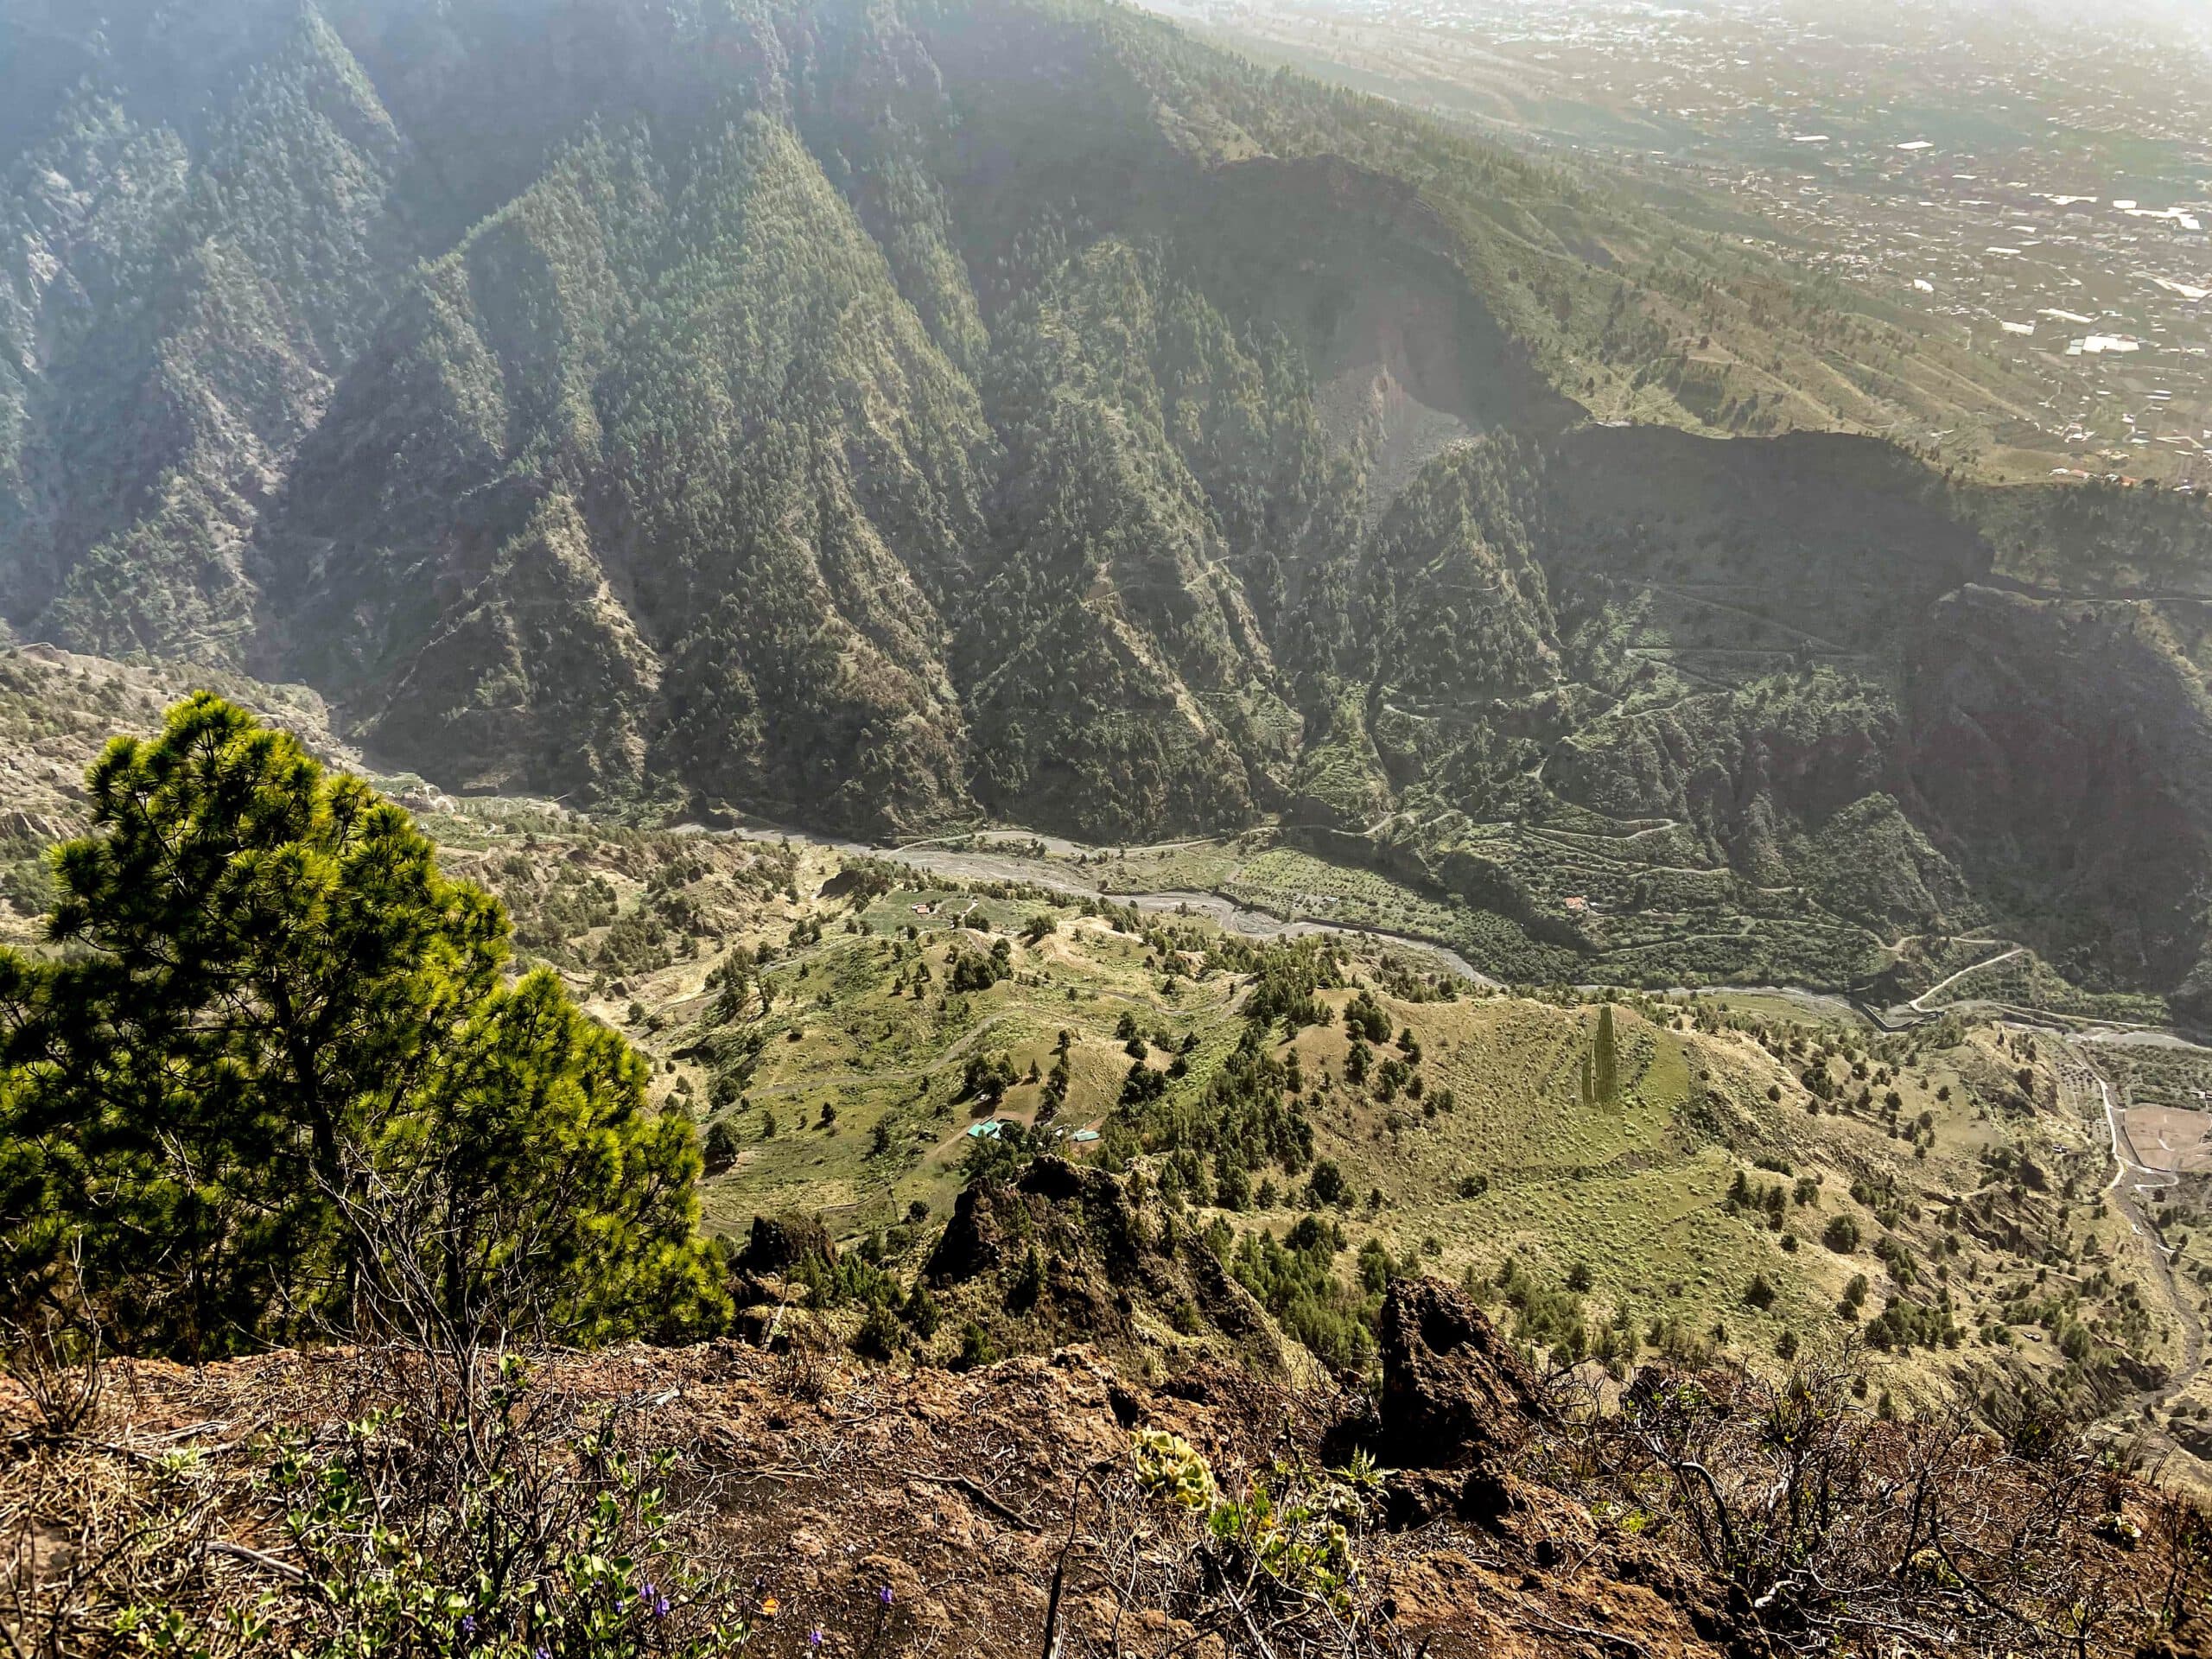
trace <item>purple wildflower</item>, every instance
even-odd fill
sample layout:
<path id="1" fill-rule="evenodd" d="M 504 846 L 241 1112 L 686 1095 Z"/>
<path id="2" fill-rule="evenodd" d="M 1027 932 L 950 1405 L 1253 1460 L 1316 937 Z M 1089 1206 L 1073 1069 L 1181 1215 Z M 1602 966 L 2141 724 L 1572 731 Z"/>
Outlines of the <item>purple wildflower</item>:
<path id="1" fill-rule="evenodd" d="M 467 1637 L 474 1638 L 477 1631 L 477 1624 L 475 1618 L 473 1614 L 464 1615 L 459 1625 L 463 1635 Z"/>
<path id="2" fill-rule="evenodd" d="M 878 1599 L 880 1605 L 887 1608 L 892 1605 L 894 1599 L 893 1587 L 887 1584 L 881 1586 L 878 1593 Z"/>
<path id="3" fill-rule="evenodd" d="M 808 1644 L 810 1650 L 818 1650 L 823 1645 L 824 1639 L 823 1631 L 817 1626 L 810 1630 L 808 1637 Z"/>

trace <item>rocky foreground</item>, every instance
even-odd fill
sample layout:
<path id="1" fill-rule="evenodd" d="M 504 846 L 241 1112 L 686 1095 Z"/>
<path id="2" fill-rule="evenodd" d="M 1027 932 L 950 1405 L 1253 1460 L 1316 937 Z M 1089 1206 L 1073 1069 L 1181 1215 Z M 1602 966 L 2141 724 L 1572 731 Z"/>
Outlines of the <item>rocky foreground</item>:
<path id="1" fill-rule="evenodd" d="M 1286 1388 L 1224 1366 L 1147 1379 L 1082 1346 L 960 1372 L 864 1370 L 733 1342 L 543 1357 L 527 1389 L 470 1399 L 442 1371 L 385 1350 L 285 1353 L 204 1367 L 111 1363 L 90 1400 L 79 1378 L 23 1368 L 0 1409 L 0 1626 L 26 1656 L 108 1652 L 149 1605 L 207 1620 L 224 1607 L 258 1606 L 295 1640 L 340 1618 L 327 1580 L 299 1566 L 301 1497 L 269 1478 L 274 1446 L 301 1460 L 363 1439 L 377 1412 L 442 1412 L 440 1443 L 378 1453 L 404 1489 L 450 1475 L 453 1447 L 521 1423 L 505 1481 L 556 1492 L 588 1471 L 551 1446 L 618 1444 L 637 1460 L 663 1456 L 680 1552 L 741 1597 L 749 1652 L 948 1655 L 1656 1654 L 1931 1651 L 2163 1655 L 2207 1652 L 2205 1529 L 2193 1510 L 2019 1418 L 2009 1444 L 1947 1425 L 1884 1422 L 1820 1375 L 1777 1392 L 1741 1376 L 1646 1371 L 1605 1397 L 1570 1379 L 1540 1378 L 1457 1290 L 1402 1281 L 1386 1310 L 1380 1391 Z M 1351 1472 L 1309 1514 L 1283 1497 L 1292 1471 L 1350 1466 Z M 1252 1482 L 1281 1500 L 1253 1529 Z"/>

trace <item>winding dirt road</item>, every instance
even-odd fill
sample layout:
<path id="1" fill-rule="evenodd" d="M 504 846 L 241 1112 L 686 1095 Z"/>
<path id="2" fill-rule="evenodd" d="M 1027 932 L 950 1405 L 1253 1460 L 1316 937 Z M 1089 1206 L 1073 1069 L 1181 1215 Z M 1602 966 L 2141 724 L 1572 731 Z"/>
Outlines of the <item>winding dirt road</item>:
<path id="1" fill-rule="evenodd" d="M 1917 1013 L 1928 1012 L 1924 1006 L 1928 1000 L 1957 982 L 1981 970 L 2024 954 L 2025 946 L 2014 946 L 1989 957 L 1973 963 L 1950 975 L 1905 1004 L 1905 1007 Z"/>
<path id="2" fill-rule="evenodd" d="M 2177 1280 L 2171 1267 L 2173 1252 L 2162 1243 L 2158 1230 L 2147 1216 L 2141 1195 L 2176 1185 L 2177 1177 L 2143 1165 L 2126 1128 L 2122 1103 L 2115 1100 L 2109 1081 L 2075 1044 L 2059 1044 L 2058 1084 L 2075 1108 L 2086 1115 L 2101 1109 L 2115 1170 L 2104 1192 L 2145 1247 L 2152 1277 L 2173 1317 L 2180 1337 L 2181 1354 L 2164 1382 L 2139 1396 L 2141 1405 L 2159 1409 L 2190 1386 L 2203 1368 L 2205 1355 L 2204 1329 L 2193 1297 Z"/>

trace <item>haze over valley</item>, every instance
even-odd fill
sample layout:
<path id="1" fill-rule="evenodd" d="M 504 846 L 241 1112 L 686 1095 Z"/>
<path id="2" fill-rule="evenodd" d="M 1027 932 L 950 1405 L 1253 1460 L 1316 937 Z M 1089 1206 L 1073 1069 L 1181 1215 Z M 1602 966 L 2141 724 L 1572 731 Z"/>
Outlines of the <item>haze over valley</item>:
<path id="1" fill-rule="evenodd" d="M 2212 61 L 2196 8 L 1592 0 L 231 0 L 82 9 L 0 0 L 0 1629 L 22 1653 L 805 1654 L 2192 1653 L 2212 1625 L 2204 1226 L 2212 1186 Z"/>

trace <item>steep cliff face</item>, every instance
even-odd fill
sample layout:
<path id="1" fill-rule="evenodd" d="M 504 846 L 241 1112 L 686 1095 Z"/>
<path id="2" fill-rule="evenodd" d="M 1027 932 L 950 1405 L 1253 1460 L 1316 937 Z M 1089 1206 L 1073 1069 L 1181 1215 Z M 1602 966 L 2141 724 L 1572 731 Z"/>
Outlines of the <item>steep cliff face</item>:
<path id="1" fill-rule="evenodd" d="M 520 534 L 501 547 L 482 580 L 442 617 L 431 636 L 397 677 L 388 699 L 363 735 L 389 753 L 439 755 L 442 772 L 464 791 L 512 790 L 534 786 L 562 793 L 638 788 L 644 783 L 649 755 L 646 717 L 658 693 L 660 663 L 612 585 L 572 498 L 563 493 L 543 501 Z"/>
<path id="2" fill-rule="evenodd" d="M 416 247 L 397 194 L 407 146 L 334 29 L 310 11 L 258 20 L 252 51 L 206 68 L 224 99 L 188 131 L 149 118 L 124 86 L 94 74 L 61 101 L 44 134 L 12 159 L 0 211 L 0 338 L 10 367 L 0 383 L 0 570 L 10 621 L 90 649 L 235 656 L 256 625 L 254 586 L 244 550 L 259 517 Z"/>
<path id="3" fill-rule="evenodd" d="M 1270 101 L 1259 78 L 1153 25 L 1103 13 L 788 5 L 734 13 L 554 3 L 464 18 L 396 2 L 287 22 L 240 2 L 216 51 L 172 19 L 27 133 L 10 175 L 0 601 L 17 628 L 105 650 L 221 660 L 330 688 L 367 741 L 455 786 L 528 787 L 605 799 L 660 787 L 859 828 L 914 827 L 988 809 L 1109 836 L 1247 823 L 1287 788 L 1302 723 L 1274 645 L 1307 565 L 1351 551 L 1340 541 L 1370 454 L 1408 474 L 1449 436 L 1557 406 L 1476 293 L 1459 238 L 1413 183 L 1328 155 L 1325 104 Z M 10 42 L 43 41 L 60 25 L 10 17 Z"/>
<path id="4" fill-rule="evenodd" d="M 1552 674 L 1466 684 L 1463 702 L 1419 698 L 1475 663 L 1499 632 L 1433 589 L 1411 611 L 1447 617 L 1457 662 L 1441 667 L 1395 642 L 1381 660 L 1415 664 L 1371 718 L 1399 799 L 1529 826 L 1512 833 L 1439 813 L 1395 842 L 1394 859 L 1549 938 L 1573 926 L 1584 950 L 1614 951 L 1630 968 L 1679 938 L 1792 909 L 1800 939 L 1843 918 L 1861 933 L 1809 967 L 1839 986 L 1881 969 L 1878 941 L 1989 928 L 2031 945 L 2083 983 L 2178 995 L 2185 1012 L 2200 1010 L 2207 827 L 2204 602 L 2143 585 L 2146 570 L 2185 588 L 2204 575 L 2190 554 L 2199 506 L 1956 488 L 1886 446 L 1840 436 L 1717 442 L 1665 432 L 1588 428 L 1547 446 L 1518 489 L 1491 497 L 1478 517 L 1494 542 L 1531 549 L 1542 586 L 1519 659 Z M 1999 560 L 2075 583 L 2085 598 L 1992 573 Z M 1561 893 L 1643 921 L 1573 923 Z M 1519 578 L 1500 574 L 1478 588 L 1492 607 L 1514 594 Z M 1440 462 L 1402 496 L 1396 515 L 1436 485 Z"/>
<path id="5" fill-rule="evenodd" d="M 112 40 L 48 7 L 0 4 L 0 78 L 26 92 L 0 128 L 0 614 L 18 636 L 312 683 L 375 756 L 453 788 L 728 807 L 875 835 L 998 818 L 1116 842 L 1290 821 L 1639 978 L 1699 951 L 1695 973 L 1854 978 L 1899 934 L 1996 925 L 2030 931 L 2108 982 L 2171 989 L 2192 972 L 2198 805 L 2158 732 L 2192 729 L 2196 647 L 2183 612 L 2158 612 L 2176 645 L 2053 659 L 2037 637 L 1970 626 L 1956 693 L 1939 689 L 1949 594 L 1998 569 L 2059 591 L 2191 593 L 2211 584 L 2201 503 L 1956 486 L 1883 442 L 1828 435 L 1729 441 L 1587 423 L 1573 398 L 1665 342 L 1632 279 L 1584 254 L 1633 242 L 1630 207 L 1405 113 L 1260 71 L 1112 7 L 791 0 L 739 7 L 556 0 L 458 11 L 412 0 L 217 4 L 145 11 Z M 2145 807 L 2117 842 L 2084 804 L 2019 830 L 2003 806 L 2059 783 L 2010 772 L 2119 687 L 2147 709 L 2143 741 L 2087 739 L 2111 779 L 2081 791 Z M 1827 931 L 1817 957 L 1721 946 L 1751 914 Z M 1633 939 L 1574 920 L 1569 897 L 1658 916 Z M 2066 664 L 2071 690 L 1974 712 Z M 1506 975 L 1559 967 L 1541 953 L 1491 963 Z M 2116 845 L 2154 896 L 2130 898 Z"/>
<path id="6" fill-rule="evenodd" d="M 2037 925 L 2063 963 L 2164 988 L 2185 987 L 2193 1003 L 2202 1003 L 2206 886 L 2212 860 L 2212 707 L 2190 647 L 2202 628 L 2201 604 L 2056 600 L 1971 585 L 1940 602 L 1915 642 L 1907 693 L 1912 778 L 1946 841 L 1971 874 Z"/>

